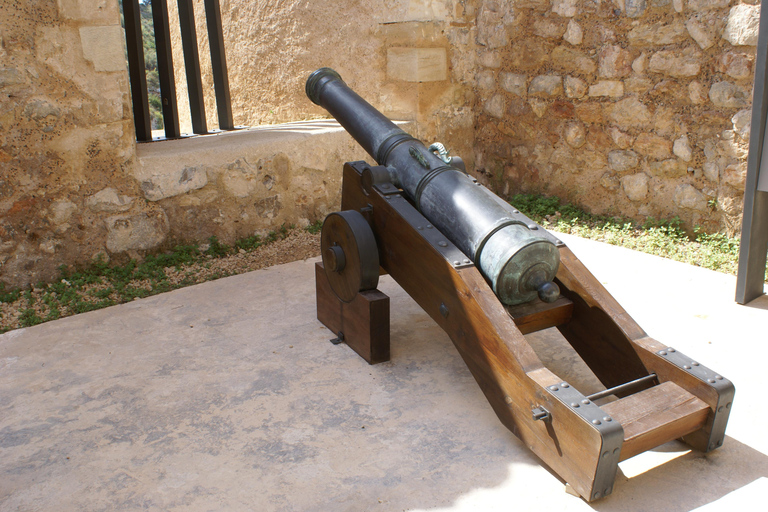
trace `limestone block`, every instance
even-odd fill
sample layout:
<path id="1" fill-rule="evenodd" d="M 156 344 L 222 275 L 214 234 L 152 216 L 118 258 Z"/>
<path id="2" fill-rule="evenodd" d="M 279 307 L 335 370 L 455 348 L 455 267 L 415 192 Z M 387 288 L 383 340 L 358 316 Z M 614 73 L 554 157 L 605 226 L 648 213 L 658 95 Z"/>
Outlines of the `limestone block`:
<path id="1" fill-rule="evenodd" d="M 112 72 L 117 71 L 123 71 L 127 69 L 124 53 L 124 37 L 122 29 L 119 25 L 111 25 L 109 26 L 84 26 L 79 29 L 81 43 L 83 50 L 83 54 L 86 59 L 92 62 L 96 71 Z"/>
<path id="2" fill-rule="evenodd" d="M 567 144 L 574 148 L 580 148 L 586 143 L 586 131 L 583 123 L 577 121 L 575 122 L 570 122 L 565 126 L 564 137 Z"/>
<path id="3" fill-rule="evenodd" d="M 687 30 L 684 24 L 680 21 L 675 21 L 668 24 L 658 23 L 636 26 L 627 35 L 629 43 L 634 46 L 663 45 L 676 44 L 685 41 L 687 37 Z"/>
<path id="4" fill-rule="evenodd" d="M 26 83 L 24 76 L 18 69 L 14 68 L 0 68 L 0 89 L 3 89 L 9 87 L 21 85 Z"/>
<path id="5" fill-rule="evenodd" d="M 446 6 L 446 2 L 439 0 L 408 0 L 408 7 L 405 21 L 434 20 L 447 20 L 450 14 L 449 10 Z"/>
<path id="6" fill-rule="evenodd" d="M 743 189 L 746 181 L 746 162 L 742 162 L 728 165 L 723 171 L 722 181 L 727 184 L 737 189 Z"/>
<path id="7" fill-rule="evenodd" d="M 673 153 L 679 158 L 686 162 L 690 162 L 692 159 L 692 149 L 689 141 L 687 136 L 683 134 L 683 136 L 675 140 L 673 146 Z"/>
<path id="8" fill-rule="evenodd" d="M 692 37 L 703 51 L 711 47 L 715 44 L 715 36 L 711 29 L 706 24 L 702 23 L 695 17 L 691 17 L 686 23 L 686 28 L 691 37 Z"/>
<path id="9" fill-rule="evenodd" d="M 602 105 L 598 103 L 582 103 L 575 106 L 575 111 L 578 118 L 587 123 L 602 123 L 604 120 Z"/>
<path id="10" fill-rule="evenodd" d="M 604 45 L 598 53 L 598 76 L 605 78 L 619 78 L 627 76 L 631 73 L 631 56 L 629 52 L 617 45 Z"/>
<path id="11" fill-rule="evenodd" d="M 709 180 L 715 182 L 719 182 L 719 166 L 714 162 L 706 162 L 703 166 L 703 172 L 705 177 Z"/>
<path id="12" fill-rule="evenodd" d="M 582 43 L 583 39 L 583 31 L 581 27 L 575 20 L 571 19 L 568 24 L 565 32 L 563 36 L 564 40 L 572 45 L 578 45 Z"/>
<path id="13" fill-rule="evenodd" d="M 626 172 L 637 167 L 639 163 L 639 158 L 638 154 L 631 150 L 615 150 L 608 153 L 608 162 L 611 169 L 619 173 Z"/>
<path id="14" fill-rule="evenodd" d="M 620 187 L 620 181 L 618 177 L 610 173 L 604 173 L 600 179 L 600 185 L 604 188 L 608 190 L 615 191 Z"/>
<path id="15" fill-rule="evenodd" d="M 582 74 L 590 74 L 596 72 L 597 66 L 593 59 L 586 54 L 572 48 L 562 45 L 555 48 L 552 52 L 551 56 L 552 62 L 555 68 L 571 73 Z"/>
<path id="16" fill-rule="evenodd" d="M 724 8 L 728 6 L 731 0 L 687 0 L 686 5 L 687 9 L 691 11 L 702 11 L 718 9 Z"/>
<path id="17" fill-rule="evenodd" d="M 482 66 L 490 68 L 501 68 L 501 56 L 498 52 L 490 51 L 485 52 L 481 52 L 479 58 L 479 62 Z"/>
<path id="18" fill-rule="evenodd" d="M 652 174 L 668 178 L 679 178 L 686 175 L 687 171 L 687 166 L 683 164 L 676 158 L 672 158 L 660 161 L 654 161 L 649 163 L 649 168 Z"/>
<path id="19" fill-rule="evenodd" d="M 717 62 L 717 70 L 735 79 L 747 79 L 752 78 L 752 68 L 753 56 L 744 53 L 732 52 L 726 52 L 718 57 Z"/>
<path id="20" fill-rule="evenodd" d="M 528 90 L 528 95 L 536 97 L 555 97 L 561 95 L 563 92 L 562 79 L 559 75 L 539 75 L 532 80 Z"/>
<path id="21" fill-rule="evenodd" d="M 48 117 L 58 118 L 61 114 L 60 109 L 45 100 L 36 99 L 28 102 L 23 111 L 23 115 L 27 118 L 34 121 L 41 121 Z"/>
<path id="22" fill-rule="evenodd" d="M 523 74 L 519 74 L 504 72 L 500 74 L 500 81 L 502 89 L 519 97 L 525 98 L 527 94 L 527 85 L 526 87 L 527 76 Z"/>
<path id="23" fill-rule="evenodd" d="M 538 98 L 533 97 L 529 99 L 529 104 L 531 109 L 538 118 L 542 118 L 545 114 L 549 106 L 547 102 L 543 100 Z"/>
<path id="24" fill-rule="evenodd" d="M 608 129 L 608 133 L 615 145 L 622 149 L 627 149 L 633 142 L 633 138 L 628 134 L 619 130 L 616 126 L 612 126 Z"/>
<path id="25" fill-rule="evenodd" d="M 697 76 L 701 69 L 700 58 L 696 55 L 681 55 L 676 51 L 665 51 L 655 52 L 651 57 L 648 67 L 649 71 L 675 77 L 688 77 Z"/>
<path id="26" fill-rule="evenodd" d="M 477 44 L 491 48 L 500 48 L 508 45 L 509 41 L 509 36 L 504 21 L 504 13 L 497 4 L 485 2 L 477 18 Z"/>
<path id="27" fill-rule="evenodd" d="M 624 191 L 628 198 L 633 201 L 640 201 L 645 200 L 648 194 L 648 186 L 650 179 L 648 175 L 642 172 L 622 177 L 621 180 L 621 184 Z"/>
<path id="28" fill-rule="evenodd" d="M 756 46 L 757 42 L 758 30 L 760 14 L 760 5 L 754 5 L 740 4 L 731 8 L 726 26 L 722 37 L 735 46 Z"/>
<path id="29" fill-rule="evenodd" d="M 625 0 L 625 12 L 628 18 L 637 18 L 641 16 L 644 12 L 646 8 L 646 0 Z"/>
<path id="30" fill-rule="evenodd" d="M 192 190 L 200 189 L 208 183 L 207 173 L 205 169 L 200 167 L 184 167 L 182 168 L 165 168 L 147 176 L 141 176 L 140 181 L 141 188 L 147 200 L 152 201 L 158 201 L 162 199 L 183 194 Z"/>
<path id="31" fill-rule="evenodd" d="M 618 98 L 624 96 L 624 86 L 623 82 L 619 81 L 604 80 L 596 83 L 589 87 L 588 95 L 591 97 L 605 97 Z"/>
<path id="32" fill-rule="evenodd" d="M 523 40 L 516 42 L 513 46 L 508 59 L 508 63 L 513 68 L 521 70 L 530 70 L 538 68 L 546 63 L 550 56 L 546 46 L 542 44 L 542 41 L 534 38 L 527 38 Z"/>
<path id="33" fill-rule="evenodd" d="M 634 76 L 628 78 L 624 80 L 625 89 L 625 93 L 629 94 L 633 93 L 644 94 L 653 88 L 654 86 L 653 82 L 649 79 L 644 77 L 638 77 Z"/>
<path id="34" fill-rule="evenodd" d="M 59 15 L 64 19 L 90 23 L 118 24 L 120 19 L 118 3 L 110 0 L 57 0 Z"/>
<path id="35" fill-rule="evenodd" d="M 572 76 L 568 75 L 563 80 L 565 95 L 569 98 L 581 98 L 585 96 L 587 92 L 587 83 L 583 80 L 577 77 Z"/>
<path id="36" fill-rule="evenodd" d="M 476 73 L 475 78 L 476 84 L 478 89 L 482 91 L 491 91 L 495 90 L 496 86 L 495 76 L 493 71 L 489 70 L 482 70 Z"/>
<path id="37" fill-rule="evenodd" d="M 549 18 L 542 18 L 535 21 L 533 25 L 533 33 L 538 36 L 547 39 L 559 39 L 564 35 L 566 28 L 565 24 L 561 23 Z"/>
<path id="38" fill-rule="evenodd" d="M 552 5 L 552 11 L 562 17 L 566 17 L 570 18 L 574 16 L 578 13 L 578 0 L 553 0 Z"/>
<path id="39" fill-rule="evenodd" d="M 632 63 L 632 69 L 636 74 L 642 75 L 646 69 L 647 63 L 647 53 L 643 53 L 635 59 Z"/>
<path id="40" fill-rule="evenodd" d="M 671 142 L 664 138 L 651 133 L 640 133 L 637 137 L 633 146 L 634 150 L 643 155 L 656 160 L 661 160 L 670 158 L 673 155 L 671 154 L 672 146 Z"/>
<path id="41" fill-rule="evenodd" d="M 441 81 L 447 79 L 447 56 L 445 48 L 414 48 L 392 47 L 387 49 L 387 76 L 392 79 L 397 79 L 412 82 L 420 82 Z"/>
<path id="42" fill-rule="evenodd" d="M 742 108 L 749 105 L 750 97 L 749 91 L 744 88 L 729 82 L 724 81 L 713 84 L 709 91 L 709 98 L 715 106 L 726 108 Z"/>
<path id="43" fill-rule="evenodd" d="M 683 0 L 673 0 L 672 2 L 674 11 L 680 14 L 683 10 Z"/>
<path id="44" fill-rule="evenodd" d="M 692 81 L 688 86 L 688 92 L 691 103 L 698 105 L 705 103 L 707 101 L 708 95 L 706 90 L 706 86 L 702 83 L 698 81 Z"/>
<path id="45" fill-rule="evenodd" d="M 750 109 L 746 109 L 738 112 L 733 116 L 731 120 L 733 124 L 733 128 L 736 133 L 744 139 L 748 139 L 751 129 L 751 113 L 752 113 Z"/>
<path id="46" fill-rule="evenodd" d="M 107 249 L 112 253 L 124 252 L 130 250 L 148 250 L 161 244 L 165 239 L 169 231 L 169 221 L 164 211 L 143 213 L 135 215 L 121 215 L 108 217 L 105 221 L 107 229 Z"/>
<path id="47" fill-rule="evenodd" d="M 484 104 L 484 110 L 493 117 L 500 118 L 504 117 L 506 110 L 506 103 L 503 95 L 499 94 L 495 94 L 488 100 Z"/>
<path id="48" fill-rule="evenodd" d="M 49 218 L 54 225 L 61 226 L 69 222 L 72 216 L 78 209 L 74 203 L 65 199 L 54 201 L 51 206 Z"/>
<path id="49" fill-rule="evenodd" d="M 703 212 L 707 210 L 707 201 L 704 195 L 690 184 L 681 184 L 676 187 L 673 200 L 678 207 L 684 209 L 690 209 Z"/>
<path id="50" fill-rule="evenodd" d="M 119 195 L 115 189 L 111 188 L 106 188 L 87 198 L 86 204 L 92 211 L 99 212 L 107 212 L 111 213 L 124 212 L 131 208 L 134 198 L 124 195 Z"/>

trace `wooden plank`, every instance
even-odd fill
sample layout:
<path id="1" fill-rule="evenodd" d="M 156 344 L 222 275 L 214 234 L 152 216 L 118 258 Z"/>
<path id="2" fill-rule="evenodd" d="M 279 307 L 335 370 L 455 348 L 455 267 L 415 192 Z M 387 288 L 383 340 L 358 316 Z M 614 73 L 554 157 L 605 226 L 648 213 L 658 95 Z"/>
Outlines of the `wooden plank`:
<path id="1" fill-rule="evenodd" d="M 363 194 L 359 172 L 350 164 L 345 164 L 343 181 L 342 208 L 358 210 L 372 206 L 372 226 L 376 235 L 381 264 L 398 283 L 450 337 L 502 423 L 587 500 L 595 499 L 604 489 L 593 489 L 601 455 L 602 439 L 597 430 L 565 404 L 557 400 L 544 388 L 559 384 L 562 380 L 545 368 L 476 267 L 456 269 L 405 220 L 392 206 L 394 201 L 405 201 L 396 195 L 385 198 L 377 193 Z M 551 414 L 551 421 L 533 421 L 531 409 L 543 405 Z"/>
<path id="2" fill-rule="evenodd" d="M 341 332 L 342 324 L 341 316 L 342 314 L 341 302 L 332 290 L 326 276 L 321 262 L 317 262 L 315 266 L 316 299 L 317 315 L 318 320 L 322 323 L 336 336 Z"/>
<path id="3" fill-rule="evenodd" d="M 672 440 L 680 438 L 701 428 L 706 423 L 710 408 L 706 403 L 672 382 L 664 382 L 659 385 L 605 405 L 601 406 L 602 410 L 609 414 L 613 419 L 620 422 L 624 430 L 624 443 L 621 450 L 621 461 Z"/>
<path id="4" fill-rule="evenodd" d="M 546 303 L 539 300 L 530 303 L 513 306 L 504 306 L 522 334 L 526 334 L 539 331 L 548 328 L 560 325 L 570 320 L 573 309 L 573 302 L 565 297 L 561 297 L 552 303 Z"/>
<path id="5" fill-rule="evenodd" d="M 388 296 L 377 290 L 359 292 L 351 302 L 345 303 L 339 299 L 331 289 L 322 264 L 318 262 L 315 266 L 317 309 L 317 318 L 337 336 L 342 333 L 345 343 L 370 364 L 375 364 L 390 360 L 390 305 Z"/>
<path id="6" fill-rule="evenodd" d="M 572 300 L 574 304 L 572 320 L 558 327 L 563 335 L 603 384 L 610 388 L 650 374 L 632 345 L 631 340 L 646 336 L 644 332 L 574 254 L 566 247 L 561 247 L 560 252 L 561 262 L 557 277 L 563 296 Z"/>

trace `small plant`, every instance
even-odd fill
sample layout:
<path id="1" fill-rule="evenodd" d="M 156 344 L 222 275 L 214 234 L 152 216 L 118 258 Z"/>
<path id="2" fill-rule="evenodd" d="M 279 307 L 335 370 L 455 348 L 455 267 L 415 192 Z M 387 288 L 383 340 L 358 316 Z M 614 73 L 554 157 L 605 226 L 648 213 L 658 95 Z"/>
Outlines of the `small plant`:
<path id="1" fill-rule="evenodd" d="M 205 253 L 210 256 L 215 257 L 223 257 L 228 255 L 230 251 L 230 247 L 226 245 L 219 242 L 218 238 L 214 235 L 208 239 L 209 248 Z"/>
<path id="2" fill-rule="evenodd" d="M 313 223 L 305 227 L 305 230 L 311 234 L 316 234 L 320 233 L 322 229 L 323 222 L 322 220 L 318 220 Z"/>
<path id="3" fill-rule="evenodd" d="M 236 241 L 234 245 L 238 249 L 249 251 L 258 248 L 261 244 L 259 235 L 254 235 L 243 239 Z"/>

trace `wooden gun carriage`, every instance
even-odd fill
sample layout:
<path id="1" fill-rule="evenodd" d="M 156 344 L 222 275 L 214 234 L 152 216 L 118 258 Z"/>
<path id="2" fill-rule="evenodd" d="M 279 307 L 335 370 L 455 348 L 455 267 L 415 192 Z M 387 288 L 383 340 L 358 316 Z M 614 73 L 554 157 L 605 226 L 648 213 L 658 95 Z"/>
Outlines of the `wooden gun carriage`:
<path id="1" fill-rule="evenodd" d="M 612 492 L 619 462 L 677 438 L 703 453 L 721 447 L 735 390 L 731 382 L 682 353 L 647 336 L 565 244 L 487 190 L 463 170 L 462 162 L 449 160 L 440 146 L 428 148 L 395 126 L 350 89 L 332 69 L 321 68 L 307 80 L 307 95 L 317 104 L 325 107 L 378 162 L 378 167 L 361 161 L 344 164 L 341 211 L 327 216 L 321 236 L 323 262 L 316 265 L 317 317 L 370 364 L 389 360 L 389 299 L 376 289 L 380 272 L 387 272 L 450 337 L 500 420 L 586 501 L 598 500 Z M 544 366 L 524 335 L 555 326 L 607 389 L 587 396 Z M 609 396 L 615 400 L 599 405 L 595 403 Z"/>

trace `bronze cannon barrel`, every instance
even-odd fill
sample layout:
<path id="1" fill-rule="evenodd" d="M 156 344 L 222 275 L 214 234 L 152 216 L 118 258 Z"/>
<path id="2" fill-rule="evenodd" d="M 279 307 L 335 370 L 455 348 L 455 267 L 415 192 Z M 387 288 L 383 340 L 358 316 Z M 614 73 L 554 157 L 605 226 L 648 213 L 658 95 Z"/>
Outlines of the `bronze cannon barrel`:
<path id="1" fill-rule="evenodd" d="M 314 103 L 325 108 L 380 165 L 387 167 L 392 182 L 403 189 L 408 198 L 425 217 L 473 261 L 490 283 L 494 291 L 503 303 L 510 305 L 528 302 L 538 297 L 547 302 L 554 301 L 559 295 L 559 289 L 553 282 L 559 265 L 559 250 L 535 225 L 529 226 L 522 222 L 515 209 L 462 171 L 446 163 L 423 144 L 401 129 L 348 87 L 337 72 L 329 68 L 321 68 L 311 74 L 306 83 L 306 93 Z"/>

